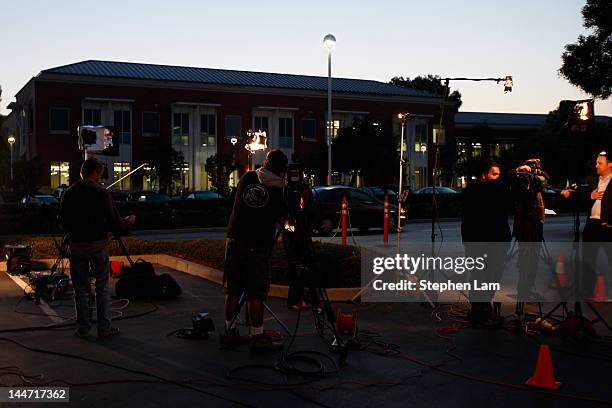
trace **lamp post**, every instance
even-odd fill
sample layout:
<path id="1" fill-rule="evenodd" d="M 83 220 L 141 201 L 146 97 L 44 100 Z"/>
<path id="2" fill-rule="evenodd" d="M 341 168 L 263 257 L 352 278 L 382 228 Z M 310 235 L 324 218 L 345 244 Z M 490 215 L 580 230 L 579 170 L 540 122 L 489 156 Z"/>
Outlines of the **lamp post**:
<path id="1" fill-rule="evenodd" d="M 407 116 L 408 118 L 409 114 L 407 113 L 399 113 L 398 117 L 401 121 L 400 153 L 399 168 L 399 175 L 398 198 L 398 215 L 397 230 L 397 250 L 399 251 L 400 247 L 401 231 L 402 198 L 403 180 L 403 167 L 405 162 L 404 157 L 404 139 Z M 410 181 L 410 170 L 409 172 L 408 177 Z"/>
<path id="2" fill-rule="evenodd" d="M 13 173 L 13 146 L 16 141 L 14 135 L 10 135 L 7 140 L 10 146 L 10 178 L 11 182 L 12 182 L 14 178 Z"/>
<path id="3" fill-rule="evenodd" d="M 332 136 L 333 128 L 331 92 L 332 92 L 331 67 L 331 55 L 336 43 L 336 39 L 333 34 L 329 34 L 324 37 L 323 41 L 328 53 L 328 81 L 327 85 L 328 91 L 328 109 L 327 133 L 328 155 L 328 165 L 327 184 L 332 185 Z"/>

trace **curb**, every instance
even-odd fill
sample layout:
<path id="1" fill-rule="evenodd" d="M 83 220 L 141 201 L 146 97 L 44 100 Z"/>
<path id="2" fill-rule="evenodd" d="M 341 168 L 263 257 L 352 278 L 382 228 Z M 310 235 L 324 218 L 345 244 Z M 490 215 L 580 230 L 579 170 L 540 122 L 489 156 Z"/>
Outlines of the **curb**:
<path id="1" fill-rule="evenodd" d="M 223 284 L 223 271 L 180 258 L 163 254 L 156 255 L 130 255 L 134 259 L 142 259 L 153 264 L 157 264 L 197 277 L 202 278 L 214 283 L 221 285 Z M 331 288 L 327 289 L 328 295 L 330 300 L 339 302 L 348 301 L 352 301 L 353 297 L 362 289 L 358 287 L 356 288 Z M 286 299 L 288 295 L 288 285 L 270 284 L 269 297 Z M 127 256 L 111 256 L 109 260 L 120 261 L 128 264 Z M 45 263 L 50 268 L 56 259 L 42 259 L 37 261 Z M 6 272 L 7 268 L 7 263 L 3 260 L 0 264 L 0 272 Z M 65 259 L 62 265 L 63 268 L 69 268 L 69 261 Z"/>

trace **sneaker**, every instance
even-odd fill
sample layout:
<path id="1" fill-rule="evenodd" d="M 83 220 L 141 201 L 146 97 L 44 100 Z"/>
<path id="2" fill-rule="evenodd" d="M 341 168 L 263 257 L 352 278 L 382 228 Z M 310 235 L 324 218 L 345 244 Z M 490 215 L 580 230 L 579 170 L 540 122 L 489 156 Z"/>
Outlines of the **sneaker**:
<path id="1" fill-rule="evenodd" d="M 89 338 L 90 330 L 89 328 L 77 328 L 75 331 L 75 335 L 80 338 L 83 339 Z"/>
<path id="2" fill-rule="evenodd" d="M 260 351 L 277 351 L 283 349 L 283 343 L 279 342 L 275 342 L 265 333 L 260 334 L 252 336 L 251 339 L 251 351 L 255 352 Z"/>
<path id="3" fill-rule="evenodd" d="M 240 335 L 238 328 L 233 327 L 220 337 L 220 341 L 222 346 L 234 346 L 240 344 L 246 339 Z"/>
<path id="4" fill-rule="evenodd" d="M 116 327 L 112 327 L 112 326 L 108 328 L 98 329 L 98 337 L 100 338 L 104 338 L 113 336 L 117 335 L 121 331 Z"/>

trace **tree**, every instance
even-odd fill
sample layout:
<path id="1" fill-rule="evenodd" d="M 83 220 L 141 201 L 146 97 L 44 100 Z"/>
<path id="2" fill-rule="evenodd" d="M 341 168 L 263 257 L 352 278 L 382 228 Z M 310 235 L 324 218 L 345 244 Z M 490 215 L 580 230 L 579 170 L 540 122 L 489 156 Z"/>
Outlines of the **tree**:
<path id="1" fill-rule="evenodd" d="M 562 65 L 559 71 L 570 83 L 580 88 L 585 92 L 597 98 L 606 99 L 612 94 L 612 17 L 612 3 L 608 0 L 587 0 L 587 4 L 582 8 L 583 26 L 593 32 L 586 36 L 580 35 L 576 43 L 565 45 L 565 51 L 562 55 Z"/>
<path id="2" fill-rule="evenodd" d="M 211 179 L 212 189 L 222 196 L 227 197 L 230 193 L 229 182 L 230 174 L 239 167 L 232 159 L 232 155 L 225 155 L 218 153 L 207 158 L 205 168 L 209 178 Z"/>
<path id="3" fill-rule="evenodd" d="M 173 174 L 177 168 L 181 168 L 184 162 L 184 157 L 182 153 L 177 151 L 170 146 L 162 144 L 150 144 L 148 148 L 147 156 L 151 158 L 148 161 L 152 169 L 149 176 L 152 180 L 158 180 L 160 193 L 167 191 L 172 181 Z"/>
<path id="4" fill-rule="evenodd" d="M 443 97 L 445 91 L 445 87 L 440 76 L 430 74 L 426 76 L 418 76 L 413 79 L 401 77 L 393 77 L 390 81 L 391 84 L 403 87 L 421 90 L 430 92 Z M 461 95 L 459 91 L 455 90 L 451 92 L 449 89 L 448 100 L 456 102 L 457 111 L 462 104 Z"/>
<path id="5" fill-rule="evenodd" d="M 394 179 L 399 158 L 397 148 L 399 141 L 393 135 L 390 129 L 368 121 L 356 118 L 352 127 L 341 128 L 333 145 L 332 151 L 334 168 L 352 176 L 349 185 L 356 185 L 357 177 L 360 174 L 368 185 L 384 185 L 391 184 Z"/>
<path id="6" fill-rule="evenodd" d="M 12 184 L 14 192 L 17 198 L 20 198 L 29 195 L 37 194 L 39 188 L 38 181 L 42 180 L 44 171 L 44 166 L 42 161 L 37 156 L 30 160 L 26 160 L 25 155 L 19 160 L 14 163 L 13 167 L 14 173 L 14 178 Z"/>

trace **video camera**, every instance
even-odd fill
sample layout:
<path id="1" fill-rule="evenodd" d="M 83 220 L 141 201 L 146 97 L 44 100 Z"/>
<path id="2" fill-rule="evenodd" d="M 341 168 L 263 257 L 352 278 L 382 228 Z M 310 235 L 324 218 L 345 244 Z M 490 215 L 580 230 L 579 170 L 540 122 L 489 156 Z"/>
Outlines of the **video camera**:
<path id="1" fill-rule="evenodd" d="M 550 183 L 550 177 L 543 169 L 540 158 L 532 158 L 525 161 L 516 169 L 515 174 L 514 186 L 520 191 L 529 192 L 542 192 L 544 188 Z"/>

